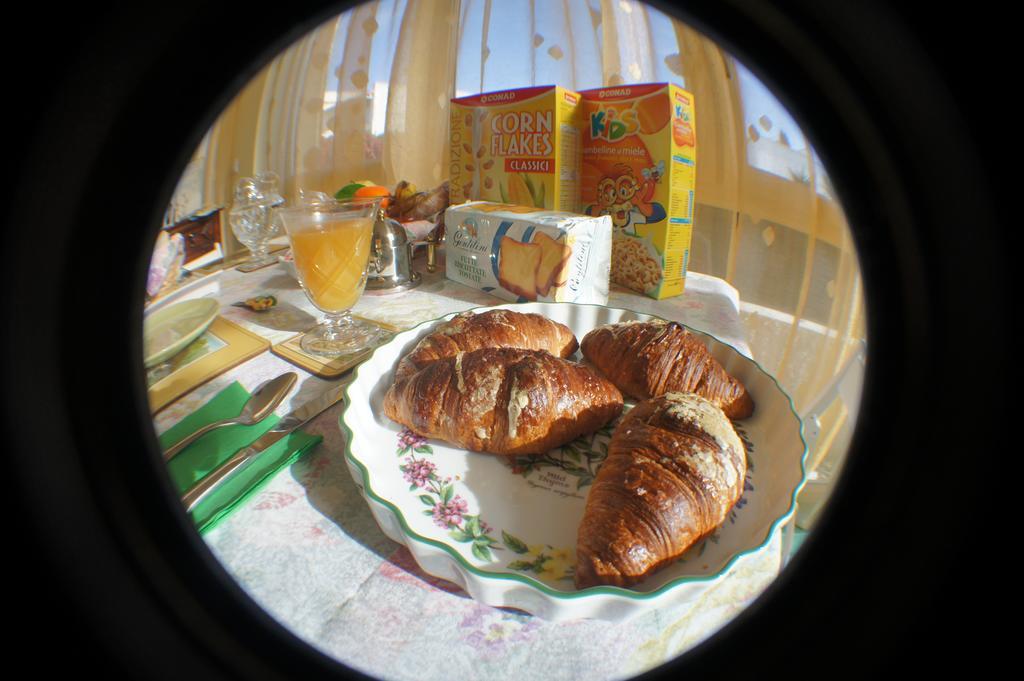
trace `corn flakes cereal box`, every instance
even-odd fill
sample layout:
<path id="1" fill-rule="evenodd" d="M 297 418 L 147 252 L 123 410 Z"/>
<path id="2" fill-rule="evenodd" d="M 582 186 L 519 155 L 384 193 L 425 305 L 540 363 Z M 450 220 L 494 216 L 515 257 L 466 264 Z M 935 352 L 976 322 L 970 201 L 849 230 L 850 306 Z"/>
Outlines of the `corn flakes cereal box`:
<path id="1" fill-rule="evenodd" d="M 696 161 L 696 145 L 693 95 L 673 83 L 655 83 L 600 88 L 581 92 L 584 124 L 580 211 L 588 215 L 609 215 L 615 227 L 610 280 L 656 299 L 679 295 L 683 292 L 692 232 Z"/>
<path id="2" fill-rule="evenodd" d="M 534 207 L 488 202 L 468 202 L 446 209 L 445 269 L 447 278 L 513 302 L 569 302 L 607 304 L 612 241 L 610 216 L 590 216 L 564 211 L 550 211 Z"/>
<path id="3" fill-rule="evenodd" d="M 472 199 L 564 211 L 575 211 L 579 202 L 579 191 L 581 118 L 579 94 L 556 86 L 541 86 L 480 94 L 451 100 L 449 182 L 451 202 L 455 205 Z"/>

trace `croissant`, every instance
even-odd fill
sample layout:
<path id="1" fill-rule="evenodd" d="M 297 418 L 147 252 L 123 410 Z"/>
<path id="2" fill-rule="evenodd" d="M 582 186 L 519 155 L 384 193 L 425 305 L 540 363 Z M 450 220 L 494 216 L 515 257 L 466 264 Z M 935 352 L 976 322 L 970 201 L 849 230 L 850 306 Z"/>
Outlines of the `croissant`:
<path id="1" fill-rule="evenodd" d="M 745 448 L 724 413 L 713 403 L 693 393 L 671 393 L 637 404 L 614 429 L 606 460 L 598 472 L 586 502 L 577 537 L 576 587 L 580 589 L 601 584 L 629 587 L 675 559 L 723 522 L 742 494 L 746 467 Z"/>
<path id="2" fill-rule="evenodd" d="M 754 409 L 754 402 L 742 383 L 728 374 L 699 339 L 676 322 L 652 320 L 643 322 L 631 321 L 601 326 L 588 333 L 580 343 L 583 356 L 613 382 L 623 394 L 641 400 L 659 396 L 672 391 L 696 393 L 710 400 L 722 409 L 729 418 L 742 419 L 750 416 Z"/>
<path id="3" fill-rule="evenodd" d="M 443 324 L 419 341 L 412 351 L 402 358 L 396 369 L 396 380 L 411 374 L 438 359 L 455 356 L 459 352 L 467 352 L 489 347 L 508 347 L 547 351 L 559 357 L 569 357 L 578 349 L 578 342 L 572 331 L 566 326 L 534 313 L 523 313 L 501 309 L 478 313 L 464 312 Z"/>
<path id="4" fill-rule="evenodd" d="M 383 408 L 387 417 L 426 437 L 443 440 L 465 449 L 502 455 L 541 454 L 598 429 L 621 413 L 623 406 L 622 394 L 608 381 L 589 368 L 540 350 L 509 348 L 484 348 L 431 362 L 421 369 L 398 379 L 385 394 Z"/>

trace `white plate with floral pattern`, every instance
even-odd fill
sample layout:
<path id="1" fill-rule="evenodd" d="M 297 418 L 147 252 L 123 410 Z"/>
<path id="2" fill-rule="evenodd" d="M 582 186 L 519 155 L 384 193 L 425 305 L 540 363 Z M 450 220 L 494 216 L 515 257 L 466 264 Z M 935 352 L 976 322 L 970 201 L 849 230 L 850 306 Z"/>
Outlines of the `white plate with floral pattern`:
<path id="1" fill-rule="evenodd" d="M 541 457 L 506 458 L 463 450 L 435 440 L 427 440 L 392 422 L 383 414 L 382 403 L 399 359 L 439 323 L 453 317 L 454 313 L 397 335 L 358 367 L 349 388 L 340 422 L 346 437 L 346 461 L 378 524 L 388 537 L 407 546 L 424 571 L 459 584 L 475 599 L 492 606 L 517 608 L 549 620 L 592 618 L 620 621 L 654 608 L 695 598 L 767 547 L 795 511 L 795 498 L 805 479 L 806 447 L 800 421 L 790 399 L 770 375 L 732 347 L 696 330 L 725 369 L 744 383 L 757 405 L 753 417 L 734 424 L 749 453 L 744 494 L 723 525 L 676 561 L 630 589 L 602 586 L 576 590 L 573 581 L 576 534 L 588 491 L 605 455 L 614 423 Z M 623 309 L 567 303 L 532 303 L 495 306 L 540 314 L 569 326 L 579 339 L 596 326 L 633 319 L 643 320 L 655 317 Z"/>

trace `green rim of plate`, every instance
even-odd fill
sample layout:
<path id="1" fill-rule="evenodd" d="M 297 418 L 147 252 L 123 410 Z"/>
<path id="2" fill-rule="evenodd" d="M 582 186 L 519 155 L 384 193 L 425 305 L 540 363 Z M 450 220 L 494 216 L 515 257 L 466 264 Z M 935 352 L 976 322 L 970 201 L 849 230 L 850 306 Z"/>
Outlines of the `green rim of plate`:
<path id="1" fill-rule="evenodd" d="M 369 471 L 352 452 L 353 432 L 345 421 L 351 402 L 349 391 L 359 378 L 359 372 L 384 345 L 376 349 L 356 367 L 352 380 L 344 391 L 345 406 L 339 418 L 339 424 L 345 436 L 344 457 L 361 471 L 364 493 L 393 513 L 406 536 L 416 541 L 442 550 L 468 571 L 481 578 L 511 581 L 535 588 L 557 600 L 573 600 L 598 595 L 615 595 L 638 601 L 651 600 L 684 583 L 709 582 L 720 578 L 741 558 L 765 547 L 778 527 L 791 518 L 795 511 L 797 498 L 807 480 L 806 463 L 808 452 L 803 421 L 795 409 L 792 399 L 772 374 L 764 370 L 757 361 L 745 355 L 733 346 L 710 334 L 678 322 L 685 328 L 710 338 L 726 346 L 751 363 L 774 383 L 786 400 L 799 426 L 799 436 L 804 448 L 800 458 L 801 476 L 792 493 L 789 508 L 770 524 L 764 540 L 758 545 L 735 554 L 713 575 L 677 577 L 651 592 L 639 592 L 621 587 L 601 585 L 574 591 L 560 591 L 526 575 L 507 572 L 496 572 L 483 569 L 470 563 L 449 545 L 419 534 L 410 528 L 401 510 L 392 503 L 375 493 L 369 481 Z M 447 314 L 421 323 L 403 332 L 410 332 L 461 313 L 524 304 L 510 303 L 488 306 L 479 306 Z M 667 322 L 671 321 L 659 316 L 627 309 L 588 303 L 540 303 L 547 305 L 570 305 L 580 307 L 587 306 L 620 311 L 662 320 Z"/>

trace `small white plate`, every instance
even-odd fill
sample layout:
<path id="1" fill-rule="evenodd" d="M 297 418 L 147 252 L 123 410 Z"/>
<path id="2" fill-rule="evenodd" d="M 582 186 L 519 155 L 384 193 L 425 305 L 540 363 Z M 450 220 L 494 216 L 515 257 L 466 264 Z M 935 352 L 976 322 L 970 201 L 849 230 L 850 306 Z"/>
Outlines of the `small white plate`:
<path id="1" fill-rule="evenodd" d="M 537 459 L 522 456 L 514 460 L 459 449 L 442 442 L 417 437 L 383 416 L 382 398 L 392 382 L 395 363 L 437 325 L 438 319 L 398 335 L 359 366 L 346 394 L 346 406 L 339 422 L 346 437 L 346 462 L 384 534 L 407 546 L 424 571 L 459 584 L 475 599 L 492 606 L 517 608 L 550 620 L 593 618 L 620 621 L 666 604 L 697 599 L 702 592 L 766 548 L 794 512 L 796 496 L 804 481 L 806 450 L 801 423 L 790 400 L 770 375 L 730 346 L 698 332 L 720 363 L 746 386 L 756 404 L 754 416 L 734 424 L 748 451 L 749 469 L 743 496 L 721 527 L 675 562 L 630 589 L 606 586 L 576 590 L 571 576 L 575 565 L 576 534 L 593 477 L 602 462 L 615 423 Z M 579 339 L 596 326 L 632 319 L 652 319 L 651 315 L 595 305 L 532 303 L 496 307 L 538 313 L 569 326 Z"/>
<path id="2" fill-rule="evenodd" d="M 168 359 L 182 350 L 205 331 L 217 316 L 219 312 L 219 305 L 216 300 L 209 298 L 199 298 L 183 301 L 154 311 L 144 319 L 144 364 L 147 369 Z"/>

